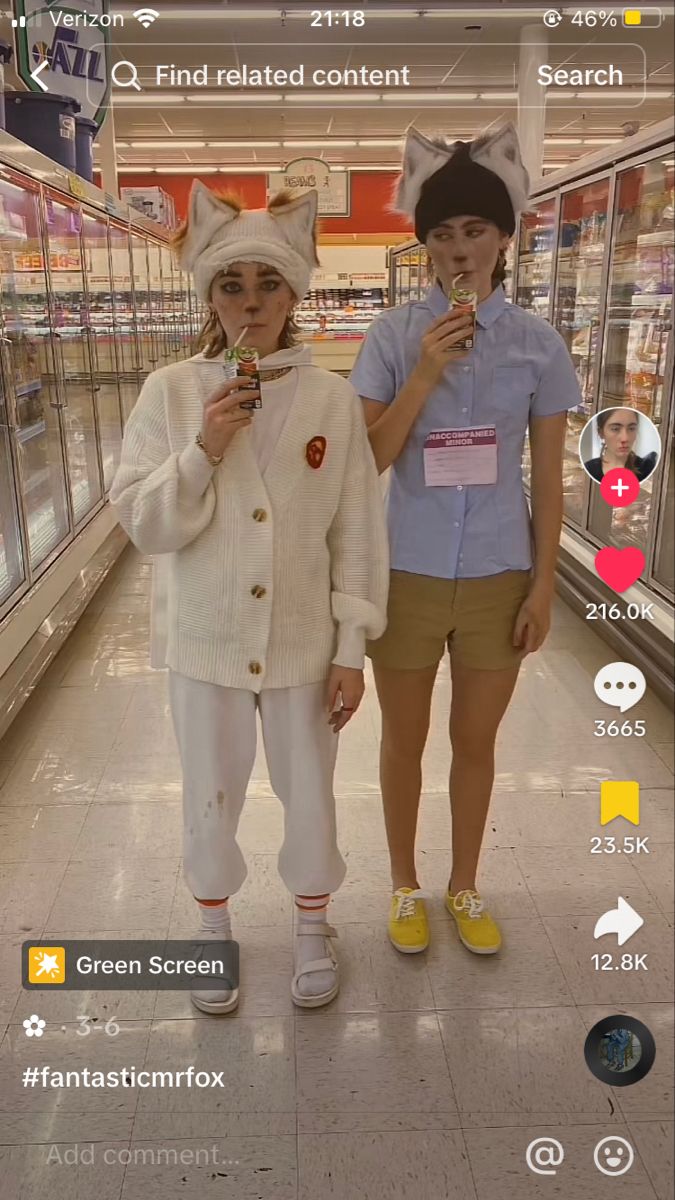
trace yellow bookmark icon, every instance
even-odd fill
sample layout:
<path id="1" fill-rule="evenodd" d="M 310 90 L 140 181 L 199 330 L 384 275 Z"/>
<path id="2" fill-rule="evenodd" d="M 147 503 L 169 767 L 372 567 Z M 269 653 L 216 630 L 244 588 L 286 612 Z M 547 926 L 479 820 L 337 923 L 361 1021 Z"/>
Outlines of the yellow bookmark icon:
<path id="1" fill-rule="evenodd" d="M 601 824 L 605 825 L 620 816 L 624 817 L 634 825 L 638 825 L 640 821 L 639 809 L 640 805 L 640 790 L 639 783 L 632 781 L 603 781 L 601 785 Z"/>

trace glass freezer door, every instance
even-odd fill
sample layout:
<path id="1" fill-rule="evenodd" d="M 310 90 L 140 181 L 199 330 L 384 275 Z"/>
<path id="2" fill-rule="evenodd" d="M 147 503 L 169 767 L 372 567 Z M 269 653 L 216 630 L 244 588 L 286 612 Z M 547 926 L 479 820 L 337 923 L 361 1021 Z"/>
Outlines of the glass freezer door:
<path id="1" fill-rule="evenodd" d="M 556 200 L 552 198 L 537 202 L 535 211 L 524 215 L 521 219 L 521 227 L 519 243 L 518 275 L 515 302 L 523 308 L 544 318 L 548 318 L 552 280 Z"/>
<path id="2" fill-rule="evenodd" d="M 661 420 L 667 343 L 672 321 L 673 275 L 673 167 L 658 158 L 617 175 L 615 230 L 608 295 L 608 311 L 600 408 L 624 404 L 645 413 L 658 425 Z"/>
<path id="3" fill-rule="evenodd" d="M 558 264 L 553 324 L 563 337 L 573 360 L 582 395 L 582 403 L 568 413 L 563 479 L 566 516 L 580 525 L 584 522 L 586 505 L 586 476 L 579 457 L 579 437 L 584 426 L 593 413 L 599 355 L 599 334 L 602 311 L 603 273 L 610 181 L 606 178 L 564 193 L 562 198 L 558 253 Z"/>
<path id="4" fill-rule="evenodd" d="M 111 271 L 108 242 L 108 224 L 104 217 L 85 212 L 83 216 L 83 236 L 89 316 L 85 334 L 89 342 L 89 351 L 93 369 L 103 476 L 105 493 L 109 490 L 121 458 L 122 426 L 116 355 Z"/>
<path id="5" fill-rule="evenodd" d="M 150 288 L 148 266 L 148 248 L 146 238 L 132 231 L 131 236 L 134 292 L 138 338 L 140 350 L 140 370 L 143 378 L 159 366 L 158 336 L 153 329 L 150 300 Z"/>
<path id="6" fill-rule="evenodd" d="M 0 355 L 0 618 L 9 600 L 25 581 L 26 575 L 17 498 L 17 490 L 12 453 L 11 435 L 14 430 L 13 408 L 8 392 L 9 385 L 7 381 L 10 375 L 9 356 L 5 353 L 3 345 Z M 5 337 L 0 325 L 0 336 Z"/>
<path id="7" fill-rule="evenodd" d="M 133 288 L 131 274 L 129 228 L 111 221 L 109 227 L 112 282 L 113 314 L 119 389 L 121 399 L 123 420 L 125 425 L 137 399 L 139 390 L 139 342 L 137 338 Z"/>
<path id="8" fill-rule="evenodd" d="M 178 277 L 179 334 L 180 340 L 180 358 L 186 358 L 192 354 L 192 331 L 191 306 L 189 286 L 189 277 L 185 271 L 179 270 Z"/>
<path id="9" fill-rule="evenodd" d="M 651 418 L 663 438 L 665 434 L 664 387 L 668 342 L 672 325 L 673 271 L 673 166 L 658 157 L 617 174 L 612 253 L 609 282 L 599 409 L 626 405 Z M 590 531 L 603 542 L 619 546 L 637 545 L 646 553 L 652 540 L 655 505 L 651 504 L 653 489 L 658 487 L 659 471 L 641 485 L 639 498 L 626 509 L 612 509 L 601 500 L 597 486 L 591 493 Z M 671 447 L 662 446 L 667 459 Z"/>
<path id="10" fill-rule="evenodd" d="M 33 575 L 70 535 L 71 527 L 68 505 L 64 450 L 55 375 L 38 188 L 18 174 L 4 170 L 0 174 L 0 296 L 7 375 L 5 397 L 12 411 L 5 427 L 14 442 L 18 471 L 19 503 L 24 511 L 29 563 Z M 11 537 L 10 523 L 3 503 L 5 553 Z M 5 477 L 5 491 L 11 486 L 11 477 Z M 7 557 L 4 570 L 10 571 Z"/>
<path id="11" fill-rule="evenodd" d="M 62 399 L 70 486 L 75 526 L 79 525 L 102 500 L 102 494 L 94 394 L 94 365 L 91 348 L 91 339 L 87 332 L 90 322 L 88 300 L 85 288 L 81 237 L 82 215 L 78 207 L 48 193 L 44 196 L 49 253 L 53 325 L 57 348 L 58 388 Z"/>
<path id="12" fill-rule="evenodd" d="M 191 346 L 193 341 L 197 339 L 204 324 L 206 316 L 205 308 L 195 291 L 192 276 L 188 274 L 188 283 L 190 306 L 191 338 Z"/>
<path id="13" fill-rule="evenodd" d="M 162 281 L 162 302 L 165 326 L 165 361 L 177 361 L 182 355 L 182 342 L 179 325 L 180 317 L 180 297 L 178 293 L 178 274 L 174 267 L 172 251 L 169 246 L 163 245 L 160 250 Z"/>
<path id="14" fill-rule="evenodd" d="M 161 262 L 161 246 L 153 241 L 148 241 L 148 254 L 150 294 L 151 325 L 155 340 L 155 353 L 158 360 L 157 365 L 161 367 L 167 365 L 169 355 L 167 335 L 167 319 L 163 303 L 163 286 Z"/>

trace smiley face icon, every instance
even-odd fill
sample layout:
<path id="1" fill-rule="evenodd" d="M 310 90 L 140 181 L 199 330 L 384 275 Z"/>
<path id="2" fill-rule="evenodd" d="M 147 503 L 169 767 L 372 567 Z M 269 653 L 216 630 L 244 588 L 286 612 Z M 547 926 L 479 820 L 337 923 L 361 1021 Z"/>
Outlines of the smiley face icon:
<path id="1" fill-rule="evenodd" d="M 634 1151 L 629 1142 L 619 1136 L 610 1136 L 605 1138 L 596 1145 L 594 1153 L 594 1161 L 598 1170 L 605 1175 L 612 1177 L 617 1177 L 626 1173 L 632 1167 L 634 1160 Z"/>

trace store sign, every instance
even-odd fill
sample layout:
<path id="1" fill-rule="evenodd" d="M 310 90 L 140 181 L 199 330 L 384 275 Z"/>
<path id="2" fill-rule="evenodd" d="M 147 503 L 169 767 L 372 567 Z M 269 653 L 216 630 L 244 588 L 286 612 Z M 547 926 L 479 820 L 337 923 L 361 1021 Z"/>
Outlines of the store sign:
<path id="1" fill-rule="evenodd" d="M 15 29 L 17 73 L 31 91 L 40 92 L 44 90 L 31 74 L 40 63 L 46 60 L 48 65 L 40 74 L 40 80 L 51 94 L 68 96 L 80 104 L 80 115 L 95 120 L 100 127 L 106 115 L 110 91 L 110 34 L 102 20 L 108 13 L 109 0 L 70 0 L 64 5 L 54 0 L 13 0 L 16 18 L 25 18 L 25 25 Z"/>
<path id="2" fill-rule="evenodd" d="M 81 258 L 79 252 L 73 251 L 66 252 L 58 251 L 51 251 L 49 255 L 50 268 L 52 272 L 70 272 L 81 268 Z M 12 257 L 15 272 L 36 272 L 44 269 L 44 258 L 39 252 L 14 252 Z"/>
<path id="3" fill-rule="evenodd" d="M 317 189 L 319 196 L 318 215 L 350 216 L 350 173 L 346 171 L 331 171 L 330 167 L 322 160 L 313 158 L 301 158 L 293 161 L 281 172 L 276 172 L 268 174 L 268 200 L 277 192 L 285 189 L 298 190 Z"/>

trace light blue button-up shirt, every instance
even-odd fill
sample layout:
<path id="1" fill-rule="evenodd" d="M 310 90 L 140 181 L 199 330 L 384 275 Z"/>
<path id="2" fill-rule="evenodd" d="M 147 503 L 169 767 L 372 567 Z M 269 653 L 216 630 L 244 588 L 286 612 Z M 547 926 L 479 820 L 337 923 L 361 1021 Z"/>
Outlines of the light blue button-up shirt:
<path id="1" fill-rule="evenodd" d="M 442 380 L 430 394 L 392 468 L 388 504 L 388 518 L 392 569 L 450 579 L 482 577 L 510 570 L 528 570 L 532 565 L 530 518 L 522 480 L 522 454 L 530 416 L 543 417 L 572 408 L 582 401 L 573 364 L 563 339 L 549 323 L 506 301 L 501 285 L 478 308 L 475 345 L 468 357 L 446 368 Z M 422 336 L 431 324 L 448 309 L 448 301 L 438 283 L 422 299 L 385 312 L 376 318 L 367 334 L 350 378 L 359 395 L 390 405 L 408 378 L 419 359 Z M 469 427 L 495 424 L 498 444 L 498 478 L 494 485 L 425 486 L 423 446 L 432 430 Z"/>

